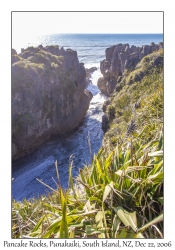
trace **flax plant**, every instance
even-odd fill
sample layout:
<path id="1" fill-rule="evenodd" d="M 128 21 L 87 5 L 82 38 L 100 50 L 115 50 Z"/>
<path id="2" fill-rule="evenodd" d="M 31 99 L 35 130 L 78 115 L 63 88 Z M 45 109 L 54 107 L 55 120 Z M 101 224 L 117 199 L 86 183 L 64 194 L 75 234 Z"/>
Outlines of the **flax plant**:
<path id="1" fill-rule="evenodd" d="M 47 187 L 53 192 L 47 196 L 42 196 L 38 199 L 25 200 L 18 202 L 12 199 L 12 234 L 13 238 L 119 238 L 163 238 L 163 181 L 164 177 L 163 166 L 163 88 L 162 84 L 163 80 L 161 67 L 152 69 L 150 76 L 147 71 L 145 76 L 140 82 L 125 86 L 118 92 L 114 93 L 111 102 L 113 115 L 110 121 L 110 128 L 105 137 L 103 146 L 96 155 L 92 155 L 90 137 L 88 134 L 88 140 L 92 162 L 80 169 L 77 177 L 73 178 L 72 171 L 73 163 L 71 160 L 68 165 L 69 181 L 67 190 L 63 190 L 60 184 L 58 162 L 55 163 L 58 182 L 55 190 L 48 186 Z M 127 83 L 127 79 L 123 78 L 123 83 Z M 134 107 L 134 113 L 129 111 Z M 113 122 L 119 119 L 117 125 Z M 41 185 L 47 185 L 39 180 Z M 115 143 L 111 143 L 113 138 Z M 125 117 L 124 113 L 129 114 Z"/>

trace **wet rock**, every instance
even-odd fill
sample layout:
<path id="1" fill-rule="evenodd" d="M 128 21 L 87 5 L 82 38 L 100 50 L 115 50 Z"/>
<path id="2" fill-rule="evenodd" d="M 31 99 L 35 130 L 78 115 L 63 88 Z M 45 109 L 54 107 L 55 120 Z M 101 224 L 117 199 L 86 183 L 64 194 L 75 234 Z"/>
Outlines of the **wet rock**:
<path id="1" fill-rule="evenodd" d="M 92 68 L 87 68 L 85 69 L 86 73 L 86 78 L 89 78 L 93 72 L 97 70 L 97 67 L 90 67 Z"/>
<path id="2" fill-rule="evenodd" d="M 93 97 L 93 94 L 87 89 L 85 89 L 84 92 L 89 98 L 90 100 L 91 101 Z"/>

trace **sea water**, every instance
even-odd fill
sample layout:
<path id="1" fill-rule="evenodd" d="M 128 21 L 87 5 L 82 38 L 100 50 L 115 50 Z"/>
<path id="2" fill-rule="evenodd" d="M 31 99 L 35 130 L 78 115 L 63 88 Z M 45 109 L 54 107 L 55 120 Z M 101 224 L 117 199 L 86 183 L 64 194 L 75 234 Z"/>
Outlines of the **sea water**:
<path id="1" fill-rule="evenodd" d="M 92 83 L 87 86 L 87 87 L 93 94 L 89 109 L 86 114 L 83 123 L 75 133 L 67 138 L 63 139 L 58 139 L 54 138 L 46 142 L 37 150 L 22 158 L 17 160 L 12 163 L 12 178 L 14 178 L 12 182 L 12 195 L 16 200 L 29 199 L 33 197 L 38 197 L 43 194 L 47 195 L 50 190 L 35 179 L 37 178 L 53 188 L 56 188 L 57 176 L 56 178 L 55 162 L 57 159 L 61 184 L 64 189 L 68 187 L 68 170 L 69 162 L 73 160 L 73 177 L 77 176 L 80 168 L 83 168 L 85 164 L 89 164 L 91 160 L 88 142 L 88 134 L 90 139 L 92 154 L 97 153 L 102 144 L 103 134 L 101 127 L 101 122 L 103 113 L 102 108 L 103 103 L 107 98 L 101 94 L 97 86 L 98 78 L 102 76 L 99 69 L 101 60 L 105 59 L 105 49 L 109 47 L 120 43 L 139 46 L 148 44 L 149 46 L 153 42 L 156 44 L 163 41 L 163 34 L 54 34 L 37 37 L 27 41 L 12 41 L 12 46 L 20 54 L 21 49 L 30 46 L 37 46 L 41 44 L 44 46 L 51 45 L 57 45 L 65 49 L 70 48 L 77 51 L 79 61 L 84 63 L 85 68 L 97 67 L 97 70 L 92 73 L 90 79 Z"/>

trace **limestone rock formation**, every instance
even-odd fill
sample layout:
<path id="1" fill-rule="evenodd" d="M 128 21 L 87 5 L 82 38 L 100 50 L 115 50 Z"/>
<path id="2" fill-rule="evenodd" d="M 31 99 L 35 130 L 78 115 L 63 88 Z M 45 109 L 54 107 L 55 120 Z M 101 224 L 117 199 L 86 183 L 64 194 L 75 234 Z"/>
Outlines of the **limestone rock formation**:
<path id="1" fill-rule="evenodd" d="M 107 115 L 105 113 L 102 117 L 102 129 L 105 134 L 109 128 L 109 120 Z"/>
<path id="2" fill-rule="evenodd" d="M 83 64 L 78 62 L 77 52 L 69 49 L 65 50 L 61 49 L 57 46 L 50 46 L 44 47 L 41 45 L 37 47 L 30 47 L 26 49 L 22 49 L 20 54 L 17 54 L 15 50 L 12 50 L 12 151 L 13 159 L 16 159 L 30 152 L 46 140 L 52 135 L 64 135 L 78 127 L 82 121 L 89 107 L 90 100 L 92 99 L 92 95 L 89 91 L 85 90 L 86 86 L 86 73 Z"/>
<path id="3" fill-rule="evenodd" d="M 156 51 L 163 47 L 163 43 L 162 42 L 158 44 L 151 43 L 150 45 L 145 45 L 141 47 L 137 47 L 133 45 L 130 48 L 129 44 L 118 44 L 106 49 L 105 54 L 106 52 L 106 59 L 100 62 L 100 68 L 101 72 L 103 75 L 103 77 L 99 79 L 98 84 L 97 84 L 102 93 L 107 95 L 108 96 L 113 93 L 114 90 L 118 82 L 121 81 L 121 77 L 126 69 L 131 70 L 133 70 L 138 63 L 140 62 L 142 58 L 149 54 L 150 54 L 154 51 Z M 157 58 L 157 60 L 158 61 L 154 63 L 159 63 Z"/>
<path id="4" fill-rule="evenodd" d="M 89 68 L 85 68 L 86 74 L 86 79 L 87 85 L 90 84 L 92 84 L 92 82 L 90 78 L 91 78 L 91 74 L 96 70 L 97 70 L 97 67 L 93 67 Z"/>
<path id="5" fill-rule="evenodd" d="M 143 57 L 137 64 L 133 69 L 124 71 L 122 76 L 117 77 L 117 84 L 114 92 L 104 103 L 102 109 L 105 114 L 102 118 L 102 128 L 105 134 L 108 130 L 110 131 L 107 135 L 108 139 L 109 138 L 113 137 L 113 141 L 115 144 L 116 134 L 121 134 L 121 128 L 123 128 L 123 124 L 128 122 L 128 117 L 136 117 L 136 110 L 144 106 L 142 102 L 146 97 L 145 93 L 149 94 L 157 91 L 158 85 L 162 87 L 161 85 L 163 77 L 163 48 L 162 48 L 149 54 Z M 101 90 L 104 94 L 107 90 L 107 86 L 103 77 L 99 79 Z M 119 123 L 121 127 L 117 125 Z"/>
<path id="6" fill-rule="evenodd" d="M 106 113 L 107 106 L 110 105 L 111 101 L 109 98 L 103 103 L 102 109 L 104 113 L 105 111 Z"/>
<path id="7" fill-rule="evenodd" d="M 89 78 L 92 73 L 96 70 L 97 70 L 97 67 L 90 67 L 92 68 L 88 68 L 84 69 L 86 70 L 86 77 Z"/>

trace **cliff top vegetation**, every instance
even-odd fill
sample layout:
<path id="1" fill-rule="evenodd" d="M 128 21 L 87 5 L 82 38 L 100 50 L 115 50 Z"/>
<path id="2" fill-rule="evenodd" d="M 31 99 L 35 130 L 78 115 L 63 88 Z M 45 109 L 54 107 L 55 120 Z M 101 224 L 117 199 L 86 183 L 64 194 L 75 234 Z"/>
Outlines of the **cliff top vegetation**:
<path id="1" fill-rule="evenodd" d="M 56 170 L 58 181 L 58 188 L 55 190 L 51 189 L 52 193 L 48 197 L 43 196 L 38 199 L 24 200 L 21 202 L 12 201 L 12 232 L 14 238 L 24 237 L 37 238 L 139 238 L 163 238 L 163 124 L 163 60 L 163 49 L 143 58 L 133 71 L 126 71 L 120 83 L 110 98 L 109 103 L 106 108 L 106 114 L 109 120 L 109 127 L 104 139 L 104 145 L 94 157 L 91 164 L 84 166 L 83 170 L 80 170 L 78 177 L 74 181 L 72 175 L 72 162 L 68 165 L 69 173 L 69 188 L 63 191 L 59 183 L 59 170 L 56 162 Z"/>

